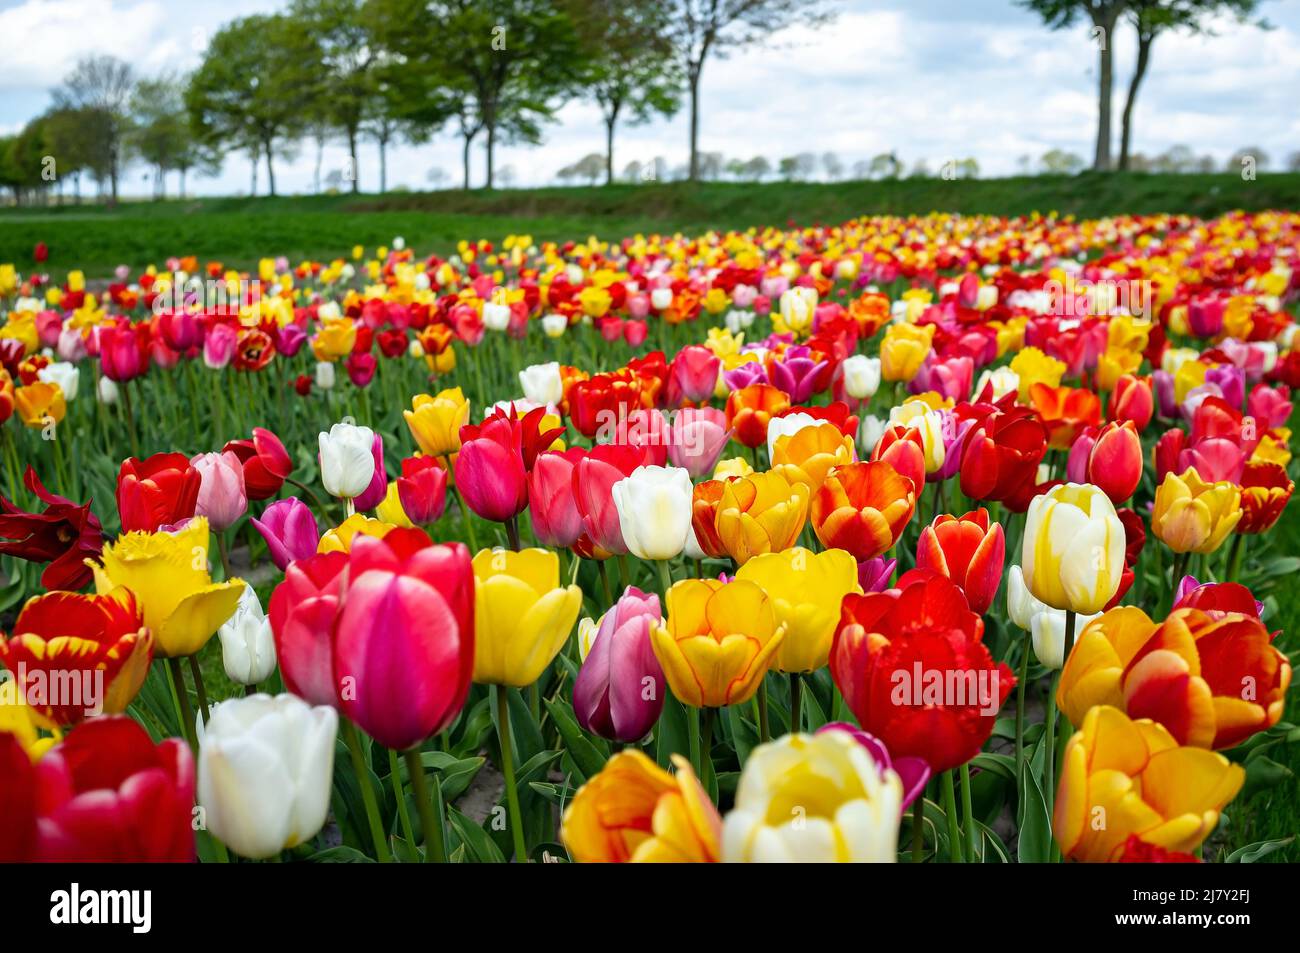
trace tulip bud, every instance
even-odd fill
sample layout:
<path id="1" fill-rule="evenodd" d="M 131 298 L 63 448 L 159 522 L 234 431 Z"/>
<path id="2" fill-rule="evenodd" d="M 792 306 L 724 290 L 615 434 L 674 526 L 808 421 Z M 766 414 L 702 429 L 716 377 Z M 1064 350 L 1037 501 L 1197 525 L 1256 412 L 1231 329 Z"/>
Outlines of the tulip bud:
<path id="1" fill-rule="evenodd" d="M 528 400 L 540 405 L 558 405 L 563 398 L 563 385 L 558 361 L 549 363 L 532 365 L 519 372 L 519 378 L 524 395 Z"/>
<path id="2" fill-rule="evenodd" d="M 321 477 L 326 490 L 330 495 L 349 500 L 354 499 L 368 489 L 375 475 L 375 461 L 373 453 L 374 433 L 370 428 L 346 423 L 335 423 L 330 430 L 319 434 Z"/>
<path id="3" fill-rule="evenodd" d="M 338 716 L 330 706 L 312 706 L 293 695 L 259 695 L 229 700 L 213 706 L 208 724 L 199 724 L 198 803 L 205 810 L 208 830 L 238 854 L 255 859 L 270 858 L 315 836 L 324 824 L 329 810 Z"/>
<path id="4" fill-rule="evenodd" d="M 97 395 L 101 404 L 110 406 L 117 403 L 119 396 L 118 388 L 115 382 L 106 375 L 100 378 L 97 390 Z"/>
<path id="5" fill-rule="evenodd" d="M 315 374 L 315 385 L 323 390 L 330 390 L 335 386 L 336 380 L 336 371 L 333 363 L 322 361 L 317 363 Z"/>
<path id="6" fill-rule="evenodd" d="M 234 525 L 247 510 L 247 500 L 244 482 L 244 470 L 235 452 L 198 454 L 191 461 L 191 465 L 199 472 L 201 479 L 195 514 L 207 517 L 212 530 L 221 532 Z"/>
<path id="7" fill-rule="evenodd" d="M 630 586 L 618 602 L 605 613 L 596 625 L 573 689 L 574 712 L 580 725 L 585 729 L 610 740 L 632 743 L 645 736 L 659 718 L 667 694 L 662 668 L 651 647 L 650 632 L 661 620 L 659 598 Z M 588 627 L 580 624 L 580 633 Z"/>
<path id="8" fill-rule="evenodd" d="M 848 396 L 858 400 L 868 399 L 876 393 L 880 385 L 881 373 L 879 359 L 860 355 L 853 355 L 841 363 L 845 392 Z"/>
<path id="9" fill-rule="evenodd" d="M 276 654 L 271 626 L 253 589 L 245 586 L 235 613 L 217 630 L 221 644 L 224 670 L 233 683 L 251 686 L 269 677 L 276 667 Z"/>

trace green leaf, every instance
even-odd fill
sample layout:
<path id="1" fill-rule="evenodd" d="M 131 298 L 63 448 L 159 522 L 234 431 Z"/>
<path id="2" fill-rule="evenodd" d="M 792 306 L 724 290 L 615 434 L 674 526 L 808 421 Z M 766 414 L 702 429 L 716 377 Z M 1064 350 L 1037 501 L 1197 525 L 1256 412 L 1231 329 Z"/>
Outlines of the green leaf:
<path id="1" fill-rule="evenodd" d="M 308 862 L 319 863 L 374 863 L 375 861 L 357 849 L 345 845 L 341 845 L 316 852 L 307 858 Z"/>
<path id="2" fill-rule="evenodd" d="M 665 700 L 665 705 L 655 729 L 655 751 L 657 764 L 667 769 L 671 763 L 670 755 L 675 753 L 689 758 L 688 724 L 685 707 L 670 693 Z"/>
<path id="3" fill-rule="evenodd" d="M 597 774 L 604 766 L 606 758 L 586 736 L 574 718 L 568 705 L 562 702 L 553 702 L 548 699 L 543 703 L 556 726 L 565 746 L 578 770 L 579 776 L 578 781 L 583 782 Z"/>
<path id="4" fill-rule="evenodd" d="M 1012 756 L 988 752 L 980 752 L 971 762 L 971 767 L 990 772 L 1011 781 L 1015 781 L 1015 760 Z"/>
<path id="5" fill-rule="evenodd" d="M 1021 771 L 1018 817 L 1019 838 L 1017 848 L 1017 860 L 1022 863 L 1046 863 L 1050 858 L 1052 839 L 1051 824 L 1041 787 L 1027 760 Z"/>
<path id="6" fill-rule="evenodd" d="M 1253 863 L 1272 853 L 1290 845 L 1295 839 L 1295 835 L 1285 838 L 1258 842 L 1241 847 L 1231 852 L 1225 859 L 1224 863 Z"/>
<path id="7" fill-rule="evenodd" d="M 1259 755 L 1246 760 L 1246 777 L 1241 796 L 1247 798 L 1254 794 L 1271 788 L 1295 776 L 1291 769 L 1265 756 Z"/>
<path id="8" fill-rule="evenodd" d="M 471 862 L 490 863 L 505 863 L 505 857 L 483 828 L 454 807 L 449 807 L 448 810 L 452 826 L 460 837 L 465 851 Z"/>

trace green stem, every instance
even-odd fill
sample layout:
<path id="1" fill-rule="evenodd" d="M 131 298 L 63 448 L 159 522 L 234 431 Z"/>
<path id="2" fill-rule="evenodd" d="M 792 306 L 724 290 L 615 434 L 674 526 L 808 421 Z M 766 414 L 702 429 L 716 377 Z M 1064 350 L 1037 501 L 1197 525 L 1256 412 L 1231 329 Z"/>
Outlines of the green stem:
<path id="1" fill-rule="evenodd" d="M 1019 672 L 1017 689 L 1015 736 L 1015 748 L 1017 779 L 1018 784 L 1024 762 L 1024 731 L 1026 688 L 1028 676 L 1029 659 L 1032 651 L 1031 638 L 1030 634 L 1026 633 L 1023 642 L 1023 652 Z"/>
<path id="2" fill-rule="evenodd" d="M 911 863 L 921 863 L 924 849 L 924 817 L 925 793 L 923 789 L 918 795 L 912 806 Z"/>
<path id="3" fill-rule="evenodd" d="M 953 770 L 943 772 L 941 784 L 942 788 L 943 806 L 947 821 L 950 849 L 950 862 L 965 862 L 957 814 Z"/>
<path id="4" fill-rule="evenodd" d="M 400 765 L 395 751 L 389 748 L 388 752 L 390 767 L 390 774 L 395 798 L 397 802 L 399 817 L 405 840 L 413 849 L 415 844 L 414 833 L 405 796 L 404 786 L 400 777 Z"/>
<path id="5" fill-rule="evenodd" d="M 366 767 L 361 746 L 361 739 L 354 723 L 349 720 L 341 719 L 345 741 L 348 748 L 357 782 L 361 793 L 372 840 L 374 844 L 378 860 L 382 863 L 391 863 L 391 855 L 388 848 L 387 840 L 380 821 L 375 793 L 369 781 L 369 773 Z"/>
<path id="6" fill-rule="evenodd" d="M 197 695 L 205 726 L 210 722 L 210 708 L 208 698 L 201 671 L 196 654 L 188 657 L 190 671 L 195 683 Z"/>
<path id="7" fill-rule="evenodd" d="M 502 763 L 501 767 L 505 779 L 506 793 L 515 854 L 517 862 L 526 863 L 529 859 L 525 842 L 522 818 L 516 786 L 512 750 L 510 721 L 507 686 L 497 685 L 492 688 L 496 695 L 496 702 L 498 721 L 497 725 Z"/>
<path id="8" fill-rule="evenodd" d="M 517 552 L 521 550 L 517 516 L 512 516 L 505 524 L 507 536 L 511 550 Z"/>
<path id="9" fill-rule="evenodd" d="M 965 831 L 965 844 L 966 856 L 970 862 L 974 862 L 978 859 L 977 842 L 977 835 L 973 811 L 970 769 L 969 762 L 962 765 L 961 770 L 961 790 L 963 817 L 963 824 Z"/>
<path id="10" fill-rule="evenodd" d="M 187 739 L 193 750 L 197 753 L 198 747 L 195 726 L 195 720 L 179 658 L 170 656 L 167 661 L 170 674 L 175 691 L 175 698 L 183 736 Z"/>
<path id="11" fill-rule="evenodd" d="M 606 560 L 597 559 L 596 563 L 606 607 L 612 606 L 613 602 L 606 569 L 605 564 Z"/>
<path id="12" fill-rule="evenodd" d="M 791 703 L 790 720 L 790 733 L 796 733 L 802 730 L 802 711 L 801 707 L 802 685 L 802 679 L 800 673 L 793 672 L 789 673 Z"/>
<path id="13" fill-rule="evenodd" d="M 668 594 L 672 586 L 672 582 L 667 561 L 663 560 L 657 560 L 656 563 L 658 567 L 662 592 L 664 597 L 664 611 L 667 612 L 667 602 Z"/>
<path id="14" fill-rule="evenodd" d="M 713 733 L 718 709 L 710 707 L 703 710 L 702 719 L 701 766 L 705 774 L 699 776 L 706 791 L 714 797 L 716 784 L 714 777 L 714 769 L 711 756 Z"/>
<path id="15" fill-rule="evenodd" d="M 765 743 L 771 740 L 768 706 L 768 695 L 767 694 L 766 673 L 760 681 L 756 695 L 758 710 L 758 721 L 760 741 Z"/>
<path id="16" fill-rule="evenodd" d="M 1239 533 L 1235 535 L 1229 551 L 1227 562 L 1227 568 L 1224 581 L 1233 582 L 1238 581 L 1240 569 L 1245 547 L 1245 535 Z"/>
<path id="17" fill-rule="evenodd" d="M 407 749 L 404 755 L 414 795 L 421 818 L 425 850 L 425 862 L 446 863 L 445 845 L 442 833 L 442 819 L 435 812 L 425 776 L 419 748 Z M 396 760 L 394 755 L 392 764 L 396 765 Z M 409 825 L 409 818 L 405 823 Z"/>

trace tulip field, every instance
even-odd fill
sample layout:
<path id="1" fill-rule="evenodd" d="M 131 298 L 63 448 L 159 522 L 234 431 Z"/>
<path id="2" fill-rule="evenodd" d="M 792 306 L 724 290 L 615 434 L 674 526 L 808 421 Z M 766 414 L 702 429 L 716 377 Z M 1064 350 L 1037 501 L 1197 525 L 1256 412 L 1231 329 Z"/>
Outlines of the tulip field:
<path id="1" fill-rule="evenodd" d="M 266 255 L 244 270 L 179 248 L 151 264 L 50 272 L 44 244 L 0 269 L 0 860 L 194 862 L 1238 862 L 1297 859 L 1296 712 L 1288 706 L 1297 633 L 1292 389 L 1300 385 L 1300 212 L 1239 210 L 1218 216 L 880 215 L 830 224 L 550 241 L 527 235 L 463 239 L 443 255 L 396 237 L 306 261 Z"/>

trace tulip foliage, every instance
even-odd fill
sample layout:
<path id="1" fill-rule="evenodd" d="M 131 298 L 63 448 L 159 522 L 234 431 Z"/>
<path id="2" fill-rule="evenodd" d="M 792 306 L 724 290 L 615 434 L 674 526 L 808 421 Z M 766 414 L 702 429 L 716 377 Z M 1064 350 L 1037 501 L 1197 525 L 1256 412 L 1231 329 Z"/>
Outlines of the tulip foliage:
<path id="1" fill-rule="evenodd" d="M 1286 590 L 1296 570 L 1290 389 L 1299 385 L 1300 215 L 1239 213 L 1208 223 L 1187 216 L 857 219 L 839 226 L 556 244 L 516 235 L 421 258 L 403 243 L 326 262 L 265 259 L 249 274 L 181 257 L 106 282 L 0 269 L 0 861 L 1095 862 L 1254 859 L 1290 844 L 1246 839 L 1254 794 L 1296 801 L 1284 783 L 1292 662 Z"/>

